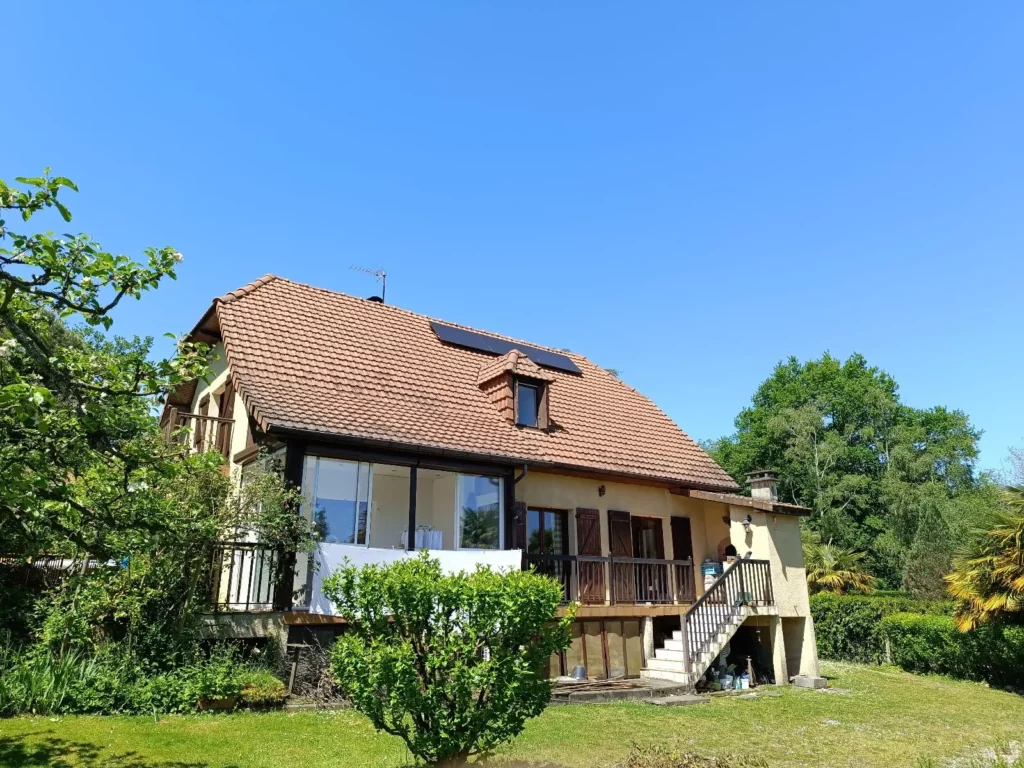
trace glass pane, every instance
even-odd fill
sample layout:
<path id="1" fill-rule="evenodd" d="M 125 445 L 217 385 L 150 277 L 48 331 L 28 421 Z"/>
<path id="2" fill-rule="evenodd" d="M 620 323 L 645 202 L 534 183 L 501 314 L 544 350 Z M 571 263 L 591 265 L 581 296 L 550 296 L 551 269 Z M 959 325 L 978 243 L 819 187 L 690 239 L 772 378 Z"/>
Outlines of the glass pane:
<path id="1" fill-rule="evenodd" d="M 539 553 L 545 551 L 542 547 L 542 543 L 540 527 L 540 521 L 541 513 L 535 510 L 528 510 L 527 515 L 527 539 L 528 553 Z"/>
<path id="2" fill-rule="evenodd" d="M 545 551 L 556 554 L 566 554 L 567 550 L 566 546 L 567 540 L 565 528 L 566 526 L 566 515 L 560 512 L 546 511 L 544 525 L 545 533 Z"/>
<path id="3" fill-rule="evenodd" d="M 498 549 L 500 545 L 499 528 L 502 503 L 502 479 L 486 476 L 459 475 L 459 547 L 478 549 Z"/>
<path id="4" fill-rule="evenodd" d="M 517 409 L 518 413 L 518 424 L 526 426 L 537 426 L 538 406 L 538 390 L 535 386 L 520 384 L 517 387 L 518 399 Z"/>
<path id="5" fill-rule="evenodd" d="M 314 509 L 314 521 L 318 538 L 326 543 L 362 544 L 366 542 L 370 486 L 370 476 L 369 465 L 330 459 L 318 459 Z"/>

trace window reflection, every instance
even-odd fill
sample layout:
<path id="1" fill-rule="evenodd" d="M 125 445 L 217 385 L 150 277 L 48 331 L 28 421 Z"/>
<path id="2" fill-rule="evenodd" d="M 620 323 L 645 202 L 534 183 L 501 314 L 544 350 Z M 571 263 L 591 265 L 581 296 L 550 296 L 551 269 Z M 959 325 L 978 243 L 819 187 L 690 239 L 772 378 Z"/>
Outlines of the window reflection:
<path id="1" fill-rule="evenodd" d="M 368 526 L 368 514 L 371 490 L 371 473 L 369 464 L 322 458 L 317 458 L 315 486 L 314 522 L 317 538 L 327 543 L 366 545 Z"/>
<path id="2" fill-rule="evenodd" d="M 458 496 L 458 547 L 470 549 L 500 549 L 500 525 L 502 505 L 502 478 L 471 475 L 459 475 Z"/>

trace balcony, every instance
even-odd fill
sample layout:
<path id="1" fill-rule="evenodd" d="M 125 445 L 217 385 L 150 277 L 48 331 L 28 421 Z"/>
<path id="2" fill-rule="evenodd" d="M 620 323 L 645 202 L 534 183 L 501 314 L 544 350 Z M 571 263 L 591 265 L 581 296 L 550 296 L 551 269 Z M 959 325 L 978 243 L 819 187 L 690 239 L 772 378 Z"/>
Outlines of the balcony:
<path id="1" fill-rule="evenodd" d="M 208 578 L 210 602 L 215 613 L 228 612 L 261 612 L 285 610 L 291 607 L 291 591 L 294 574 L 294 559 L 288 556 L 283 556 L 279 549 L 256 543 L 242 542 L 222 542 L 215 547 L 211 557 Z"/>
<path id="2" fill-rule="evenodd" d="M 523 567 L 553 578 L 561 584 L 563 589 L 563 602 L 578 602 L 584 605 L 677 605 L 693 603 L 696 599 L 694 566 L 692 560 L 671 560 L 531 553 L 523 555 Z"/>
<path id="3" fill-rule="evenodd" d="M 163 425 L 165 437 L 169 441 L 188 446 L 191 451 L 198 453 L 212 451 L 218 452 L 226 458 L 230 456 L 233 420 L 188 412 L 182 412 L 173 407 L 168 409 Z"/>

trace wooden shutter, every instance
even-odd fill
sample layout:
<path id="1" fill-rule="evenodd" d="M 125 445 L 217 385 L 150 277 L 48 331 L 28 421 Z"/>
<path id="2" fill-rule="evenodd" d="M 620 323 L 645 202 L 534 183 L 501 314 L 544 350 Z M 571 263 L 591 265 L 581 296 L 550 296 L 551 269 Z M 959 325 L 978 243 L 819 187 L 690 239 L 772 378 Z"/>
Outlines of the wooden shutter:
<path id="1" fill-rule="evenodd" d="M 229 378 L 218 401 L 218 418 L 229 420 L 233 419 L 234 397 L 234 391 L 232 382 Z M 217 446 L 222 455 L 229 459 L 231 443 L 232 424 L 219 421 L 216 425 L 217 433 Z"/>
<path id="2" fill-rule="evenodd" d="M 605 563 L 598 561 L 583 561 L 578 563 L 578 593 L 580 602 L 586 604 L 603 604 L 606 599 L 605 576 Z M 597 509 L 577 508 L 576 512 L 577 546 L 577 555 L 588 556 L 601 556 L 600 525 L 600 514 Z"/>
<path id="3" fill-rule="evenodd" d="M 608 519 L 610 551 L 612 557 L 629 558 L 633 557 L 632 529 L 630 515 L 627 511 L 608 510 Z M 617 602 L 634 602 L 635 598 L 634 573 L 634 566 L 629 563 L 612 563 L 611 568 L 612 599 Z"/>
<path id="4" fill-rule="evenodd" d="M 632 531 L 629 512 L 609 510 L 608 516 L 610 552 L 613 557 L 633 557 Z"/>
<path id="5" fill-rule="evenodd" d="M 577 555 L 601 556 L 599 513 L 598 509 L 577 508 L 576 512 L 577 526 Z"/>
<path id="6" fill-rule="evenodd" d="M 194 432 L 194 440 L 196 449 L 200 451 L 205 450 L 206 423 L 206 419 L 200 418 L 195 419 Z M 209 412 L 209 408 L 210 398 L 208 394 L 202 397 L 199 403 L 198 412 L 200 416 L 207 416 Z"/>

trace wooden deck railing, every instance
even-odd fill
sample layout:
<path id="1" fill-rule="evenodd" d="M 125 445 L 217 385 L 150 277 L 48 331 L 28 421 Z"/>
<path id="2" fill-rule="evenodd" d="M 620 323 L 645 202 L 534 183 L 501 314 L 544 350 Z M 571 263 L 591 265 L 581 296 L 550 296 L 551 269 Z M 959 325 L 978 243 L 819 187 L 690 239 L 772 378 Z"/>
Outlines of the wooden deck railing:
<path id="1" fill-rule="evenodd" d="M 579 602 L 583 604 L 672 604 L 691 603 L 696 599 L 693 560 L 665 560 L 533 553 L 524 555 L 523 569 L 533 568 L 536 572 L 553 578 L 561 583 L 565 602 Z"/>
<path id="2" fill-rule="evenodd" d="M 196 452 L 216 451 L 229 458 L 233 420 L 181 411 L 171 407 L 164 422 L 164 431 L 166 438 L 187 445 Z"/>

